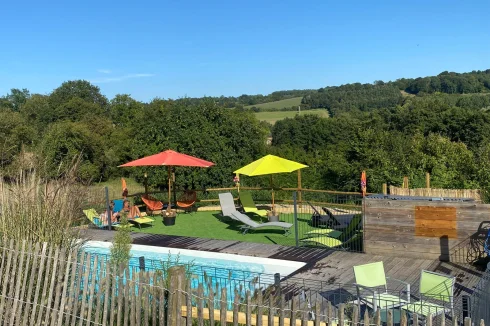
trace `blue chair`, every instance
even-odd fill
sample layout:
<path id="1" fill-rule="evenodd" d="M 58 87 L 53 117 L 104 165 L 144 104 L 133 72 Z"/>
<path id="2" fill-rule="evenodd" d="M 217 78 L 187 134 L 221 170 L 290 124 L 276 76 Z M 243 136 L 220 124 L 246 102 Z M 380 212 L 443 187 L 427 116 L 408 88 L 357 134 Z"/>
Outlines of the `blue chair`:
<path id="1" fill-rule="evenodd" d="M 122 199 L 115 199 L 117 200 L 113 200 L 114 205 L 113 209 L 113 213 L 115 213 L 120 212 L 123 208 L 124 200 Z"/>

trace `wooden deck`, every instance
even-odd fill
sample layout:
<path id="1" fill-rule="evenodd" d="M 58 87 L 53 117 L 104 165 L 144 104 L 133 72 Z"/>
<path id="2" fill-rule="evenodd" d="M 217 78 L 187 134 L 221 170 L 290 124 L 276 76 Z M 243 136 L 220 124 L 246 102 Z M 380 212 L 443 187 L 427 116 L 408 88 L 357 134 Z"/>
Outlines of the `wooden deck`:
<path id="1" fill-rule="evenodd" d="M 132 233 L 133 243 L 136 244 L 226 253 L 305 262 L 305 266 L 288 277 L 327 282 L 329 284 L 354 284 L 353 266 L 370 262 L 383 261 L 386 275 L 393 278 L 408 282 L 412 285 L 412 293 L 417 295 L 421 269 L 452 275 L 456 278 L 456 285 L 455 296 L 470 295 L 482 275 L 483 269 L 467 264 L 448 262 L 441 262 L 437 260 L 420 259 L 357 253 L 316 248 L 294 247 L 266 244 L 185 237 Z M 87 229 L 84 235 L 88 240 L 111 241 L 115 233 L 110 231 L 94 229 Z"/>

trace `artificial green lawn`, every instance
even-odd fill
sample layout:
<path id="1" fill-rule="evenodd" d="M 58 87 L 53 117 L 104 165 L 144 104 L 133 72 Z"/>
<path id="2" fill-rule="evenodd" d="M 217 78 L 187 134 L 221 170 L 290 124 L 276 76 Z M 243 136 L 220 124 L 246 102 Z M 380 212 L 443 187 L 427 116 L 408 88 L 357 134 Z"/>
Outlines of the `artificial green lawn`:
<path id="1" fill-rule="evenodd" d="M 293 224 L 290 235 L 285 238 L 283 229 L 277 228 L 266 228 L 249 232 L 243 236 L 240 230 L 240 223 L 227 221 L 222 223 L 219 218 L 219 212 L 215 212 L 201 211 L 203 212 L 182 213 L 177 216 L 175 225 L 171 226 L 164 226 L 161 214 L 152 216 L 155 220 L 152 226 L 142 226 L 141 232 L 136 226 L 132 229 L 136 232 L 140 232 L 155 234 L 159 234 L 194 237 L 214 239 L 239 241 L 260 243 L 289 245 L 295 245 L 294 215 L 292 213 L 288 214 L 280 214 L 280 220 L 284 222 L 288 222 Z M 298 214 L 298 227 L 299 239 L 303 238 L 304 233 L 316 229 L 307 224 L 311 218 L 311 214 Z M 250 215 L 256 221 L 260 223 L 268 222 L 265 218 L 254 217 Z"/>

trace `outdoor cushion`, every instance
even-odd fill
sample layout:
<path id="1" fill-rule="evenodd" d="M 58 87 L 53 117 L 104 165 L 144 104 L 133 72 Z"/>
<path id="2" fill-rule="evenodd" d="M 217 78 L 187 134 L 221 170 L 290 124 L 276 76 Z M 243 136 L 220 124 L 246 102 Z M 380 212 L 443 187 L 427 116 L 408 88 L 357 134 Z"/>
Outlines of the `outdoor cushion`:
<path id="1" fill-rule="evenodd" d="M 268 210 L 258 209 L 257 208 L 254 202 L 250 193 L 245 191 L 241 191 L 243 192 L 240 192 L 240 201 L 242 205 L 245 212 L 248 213 L 253 213 L 258 215 L 262 217 L 267 216 Z"/>
<path id="2" fill-rule="evenodd" d="M 434 315 L 438 315 L 446 311 L 447 309 L 443 306 L 425 301 L 420 301 L 413 303 L 403 306 L 402 309 L 409 311 L 413 313 L 417 313 L 419 315 L 427 316 L 430 314 Z"/>
<path id="3" fill-rule="evenodd" d="M 403 299 L 402 300 L 399 296 L 393 295 L 387 293 L 383 293 L 381 294 L 377 294 L 376 297 L 376 303 L 378 308 L 384 309 L 399 306 L 407 303 L 407 301 Z M 366 302 L 371 303 L 373 300 L 374 296 L 372 295 L 365 295 L 367 296 L 363 296 L 363 298 Z"/>

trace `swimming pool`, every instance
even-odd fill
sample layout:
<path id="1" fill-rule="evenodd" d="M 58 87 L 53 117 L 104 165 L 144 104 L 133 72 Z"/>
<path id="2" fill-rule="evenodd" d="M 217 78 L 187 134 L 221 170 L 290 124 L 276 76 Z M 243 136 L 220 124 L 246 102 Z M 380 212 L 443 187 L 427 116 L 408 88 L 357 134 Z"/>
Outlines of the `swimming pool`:
<path id="1" fill-rule="evenodd" d="M 211 252 L 140 245 L 132 245 L 131 253 L 130 266 L 139 269 L 141 265 L 140 257 L 144 257 L 144 267 L 146 271 L 162 270 L 168 265 L 187 265 L 192 275 L 192 287 L 196 289 L 201 282 L 206 289 L 210 287 L 219 289 L 226 287 L 229 294 L 238 289 L 243 295 L 248 290 L 252 291 L 258 288 L 264 288 L 274 283 L 274 274 L 279 273 L 281 278 L 289 275 L 305 265 L 306 263 L 291 261 Z M 109 260 L 111 242 L 89 241 L 84 246 L 84 251 Z"/>

